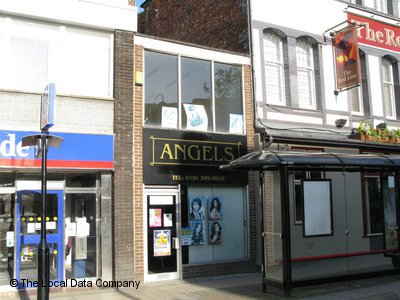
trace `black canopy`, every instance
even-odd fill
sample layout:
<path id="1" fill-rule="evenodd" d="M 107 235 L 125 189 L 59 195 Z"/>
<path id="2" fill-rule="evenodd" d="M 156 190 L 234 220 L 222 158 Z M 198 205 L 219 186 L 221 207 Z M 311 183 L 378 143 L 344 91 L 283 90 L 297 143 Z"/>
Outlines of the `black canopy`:
<path id="1" fill-rule="evenodd" d="M 400 155 L 368 154 L 352 154 L 340 153 L 318 152 L 298 152 L 270 151 L 262 150 L 247 154 L 227 164 L 220 167 L 221 170 L 271 170 L 278 169 L 286 164 L 292 170 L 306 169 L 331 170 L 362 171 L 369 170 L 379 171 L 380 170 L 394 170 L 400 167 Z"/>

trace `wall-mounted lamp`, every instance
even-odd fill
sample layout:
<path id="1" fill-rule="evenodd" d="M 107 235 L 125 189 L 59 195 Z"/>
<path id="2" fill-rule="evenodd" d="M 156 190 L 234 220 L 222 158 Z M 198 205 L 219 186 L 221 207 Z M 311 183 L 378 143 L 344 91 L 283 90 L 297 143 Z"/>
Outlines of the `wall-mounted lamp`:
<path id="1" fill-rule="evenodd" d="M 387 128 L 387 124 L 385 123 L 381 123 L 377 125 L 376 128 L 376 129 L 385 130 Z"/>
<path id="2" fill-rule="evenodd" d="M 335 119 L 335 124 L 337 128 L 341 128 L 347 123 L 347 119 L 337 119 L 336 121 Z"/>

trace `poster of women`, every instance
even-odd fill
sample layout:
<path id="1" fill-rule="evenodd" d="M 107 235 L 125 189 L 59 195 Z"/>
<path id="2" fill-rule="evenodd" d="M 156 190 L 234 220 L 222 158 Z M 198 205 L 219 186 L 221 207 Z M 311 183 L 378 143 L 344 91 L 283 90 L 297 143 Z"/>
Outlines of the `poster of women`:
<path id="1" fill-rule="evenodd" d="M 212 245 L 217 245 L 222 243 L 222 222 L 218 221 L 211 221 L 213 222 L 209 222 L 209 236 L 208 243 Z"/>
<path id="2" fill-rule="evenodd" d="M 209 217 L 209 220 L 220 220 L 223 218 L 222 201 L 222 197 L 220 196 L 213 196 L 209 198 L 209 209 L 208 213 Z"/>
<path id="3" fill-rule="evenodd" d="M 203 221 L 193 221 L 191 222 L 192 236 L 192 245 L 200 245 L 205 244 L 205 222 Z"/>

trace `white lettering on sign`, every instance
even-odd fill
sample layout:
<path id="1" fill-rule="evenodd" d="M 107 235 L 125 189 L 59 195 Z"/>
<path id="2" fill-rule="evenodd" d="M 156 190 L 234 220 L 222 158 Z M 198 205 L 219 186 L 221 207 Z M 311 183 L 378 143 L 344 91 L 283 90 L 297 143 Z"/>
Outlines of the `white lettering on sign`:
<path id="1" fill-rule="evenodd" d="M 16 144 L 16 138 L 15 134 L 8 134 L 6 135 L 9 136 L 2 140 L 0 140 L 0 156 L 9 157 L 27 157 L 29 154 L 29 146 L 25 147 L 22 147 L 22 141 Z"/>

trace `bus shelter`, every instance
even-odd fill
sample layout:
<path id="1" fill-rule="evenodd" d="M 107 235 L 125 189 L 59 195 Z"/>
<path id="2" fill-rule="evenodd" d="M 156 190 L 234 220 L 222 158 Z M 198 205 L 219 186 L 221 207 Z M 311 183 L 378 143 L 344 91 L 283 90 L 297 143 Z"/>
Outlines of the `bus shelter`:
<path id="1" fill-rule="evenodd" d="M 287 292 L 295 287 L 313 284 L 395 273 L 399 272 L 399 233 L 398 228 L 400 211 L 399 206 L 399 177 L 400 155 L 360 154 L 267 151 L 263 150 L 250 153 L 220 168 L 224 170 L 240 170 L 257 171 L 260 178 L 260 215 L 262 248 L 263 286 L 265 292 L 267 285 L 278 286 Z"/>

